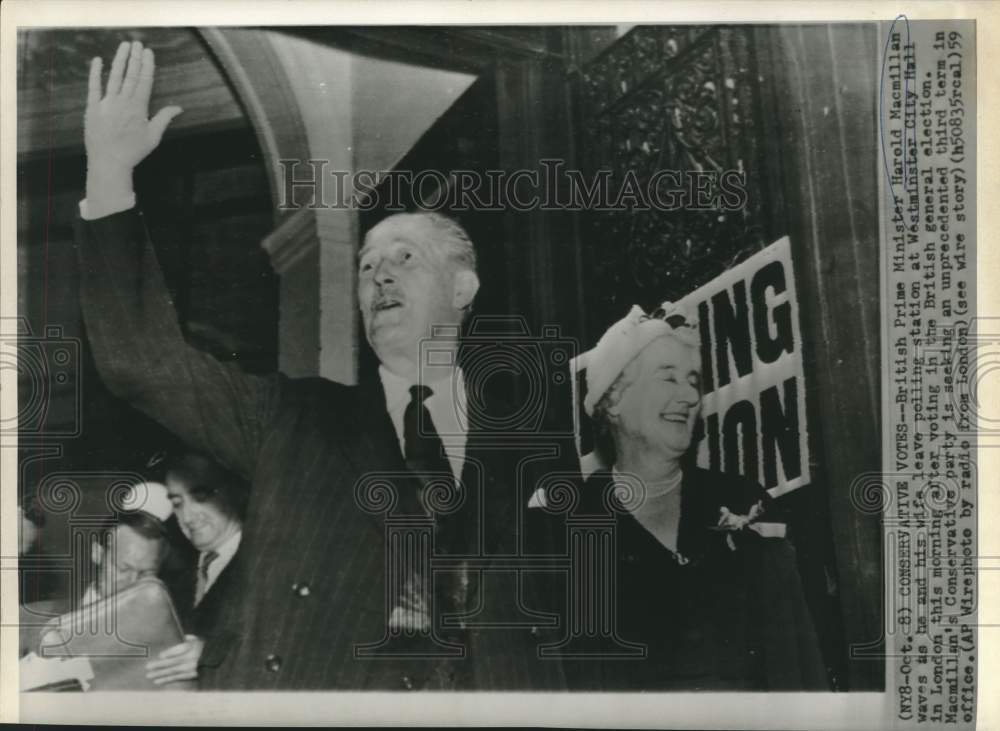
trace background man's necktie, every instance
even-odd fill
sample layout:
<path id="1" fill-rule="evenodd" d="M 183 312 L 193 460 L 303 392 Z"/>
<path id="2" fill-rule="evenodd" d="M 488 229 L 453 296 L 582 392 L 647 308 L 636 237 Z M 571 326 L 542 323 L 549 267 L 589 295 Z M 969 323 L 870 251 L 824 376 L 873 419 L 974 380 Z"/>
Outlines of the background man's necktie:
<path id="1" fill-rule="evenodd" d="M 208 589 L 208 569 L 211 563 L 215 561 L 218 557 L 218 553 L 214 551 L 209 551 L 200 557 L 199 567 L 197 577 L 195 597 L 195 605 L 197 606 L 201 601 Z"/>

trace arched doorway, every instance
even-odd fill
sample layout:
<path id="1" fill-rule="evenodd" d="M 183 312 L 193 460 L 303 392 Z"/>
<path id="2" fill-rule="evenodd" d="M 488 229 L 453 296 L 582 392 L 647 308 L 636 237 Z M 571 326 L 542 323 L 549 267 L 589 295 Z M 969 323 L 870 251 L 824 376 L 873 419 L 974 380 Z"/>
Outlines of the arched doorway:
<path id="1" fill-rule="evenodd" d="M 192 344 L 256 373 L 275 369 L 277 361 L 278 282 L 258 242 L 273 229 L 272 205 L 265 160 L 243 104 L 196 31 L 183 28 L 133 29 L 26 30 L 18 35 L 18 319 L 15 325 L 19 336 L 19 499 L 30 503 L 39 489 L 69 489 L 75 496 L 73 511 L 49 511 L 39 548 L 37 572 L 24 583 L 26 600 L 57 590 L 69 580 L 73 557 L 69 554 L 71 521 L 78 517 L 107 515 L 107 488 L 116 481 L 150 474 L 145 465 L 155 451 L 178 448 L 184 435 L 173 435 L 106 391 L 91 359 L 79 308 L 73 224 L 84 188 L 83 118 L 89 60 L 97 54 L 107 59 L 122 40 L 138 39 L 156 49 L 159 68 L 151 108 L 174 102 L 185 108 L 160 147 L 136 172 L 135 187 L 185 334 Z M 70 356 L 65 368 L 48 358 L 62 342 Z"/>

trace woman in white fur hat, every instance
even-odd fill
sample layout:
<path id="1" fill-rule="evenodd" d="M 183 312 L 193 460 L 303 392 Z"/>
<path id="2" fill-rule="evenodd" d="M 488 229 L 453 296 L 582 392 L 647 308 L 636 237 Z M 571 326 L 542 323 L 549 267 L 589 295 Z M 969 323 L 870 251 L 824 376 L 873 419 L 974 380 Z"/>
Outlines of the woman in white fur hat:
<path id="1" fill-rule="evenodd" d="M 583 405 L 593 421 L 598 462 L 611 467 L 591 474 L 584 487 L 580 512 L 614 516 L 617 539 L 617 626 L 619 639 L 648 647 L 645 659 L 578 661 L 581 684 L 604 689 L 648 690 L 824 690 L 828 687 L 817 639 L 805 602 L 791 544 L 784 539 L 783 525 L 766 522 L 769 496 L 758 484 L 741 477 L 696 468 L 689 454 L 702 400 L 699 329 L 683 310 L 667 303 L 651 317 L 637 307 L 605 333 L 596 347 L 579 358 L 578 367 L 586 369 L 587 394 Z"/>

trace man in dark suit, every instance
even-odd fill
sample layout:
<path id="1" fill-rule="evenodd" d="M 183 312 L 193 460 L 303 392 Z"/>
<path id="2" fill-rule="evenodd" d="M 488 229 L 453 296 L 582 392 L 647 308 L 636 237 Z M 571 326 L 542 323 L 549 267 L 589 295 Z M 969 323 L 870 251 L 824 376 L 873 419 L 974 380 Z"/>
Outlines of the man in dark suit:
<path id="1" fill-rule="evenodd" d="M 226 596 L 233 591 L 232 583 L 240 544 L 247 497 L 245 489 L 232 474 L 204 456 L 188 452 L 171 460 L 166 471 L 166 491 L 179 528 L 196 552 L 192 559 L 171 576 L 165 577 L 181 617 L 186 635 L 185 642 L 167 649 L 147 665 L 147 676 L 158 684 L 195 678 L 206 640 L 211 638 L 218 625 L 219 613 Z"/>
<path id="2" fill-rule="evenodd" d="M 251 483 L 251 494 L 232 593 L 223 598 L 219 631 L 206 647 L 198 670 L 204 687 L 243 689 L 557 689 L 565 686 L 560 663 L 538 657 L 538 644 L 559 618 L 542 610 L 559 604 L 533 594 L 515 559 L 528 548 L 544 551 L 528 501 L 547 474 L 572 470 L 575 454 L 571 431 L 553 440 L 503 430 L 521 405 L 493 397 L 463 372 L 460 332 L 479 285 L 472 246 L 461 227 L 440 215 L 391 216 L 369 232 L 360 256 L 359 301 L 367 337 L 381 363 L 378 375 L 355 387 L 326 380 L 248 375 L 185 344 L 140 214 L 133 209 L 132 169 L 157 146 L 168 123 L 181 109 L 169 106 L 148 120 L 148 102 L 153 79 L 153 53 L 136 42 L 119 47 L 103 91 L 100 58 L 92 62 L 85 129 L 89 171 L 79 230 L 82 307 L 95 358 L 106 386 Z M 422 525 L 439 513 L 447 513 L 414 539 L 432 541 L 441 570 L 403 563 L 386 533 L 386 518 L 395 526 Z"/>

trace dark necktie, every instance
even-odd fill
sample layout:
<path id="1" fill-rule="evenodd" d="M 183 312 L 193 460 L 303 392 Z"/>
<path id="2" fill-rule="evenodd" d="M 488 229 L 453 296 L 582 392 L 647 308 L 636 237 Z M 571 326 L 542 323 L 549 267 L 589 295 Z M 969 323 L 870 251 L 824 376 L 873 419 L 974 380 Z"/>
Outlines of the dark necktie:
<path id="1" fill-rule="evenodd" d="M 407 468 L 418 478 L 418 500 L 424 512 L 430 514 L 424 496 L 425 489 L 434 481 L 440 482 L 443 477 L 450 482 L 454 480 L 450 463 L 444 450 L 442 441 L 437 431 L 425 402 L 434 392 L 429 386 L 415 385 L 410 387 L 411 399 L 406 408 L 403 416 L 404 455 Z M 467 596 L 468 578 L 464 565 L 460 570 L 446 572 L 441 575 L 438 584 L 438 596 L 444 610 L 453 613 L 463 608 Z M 446 516 L 435 516 L 437 553 L 461 553 L 460 546 L 463 534 L 461 520 L 455 520 L 456 515 Z"/>
<path id="2" fill-rule="evenodd" d="M 444 450 L 442 441 L 437 431 L 425 402 L 434 393 L 430 387 L 422 385 L 412 385 L 410 389 L 411 399 L 404 412 L 403 422 L 405 462 L 410 471 L 414 473 L 420 484 L 418 497 L 422 508 L 427 512 L 423 497 L 424 488 L 432 481 L 436 479 L 440 480 L 442 475 L 451 476 L 451 467 Z"/>
<path id="3" fill-rule="evenodd" d="M 217 551 L 209 551 L 201 557 L 197 578 L 195 600 L 196 607 L 201 601 L 208 589 L 208 568 L 218 557 Z"/>

